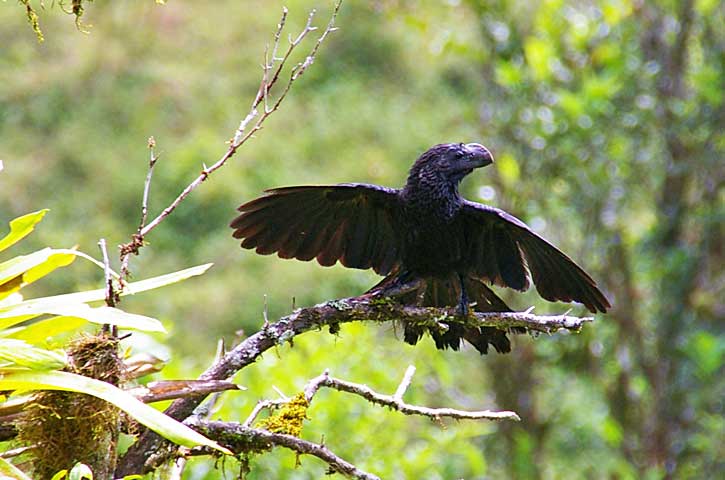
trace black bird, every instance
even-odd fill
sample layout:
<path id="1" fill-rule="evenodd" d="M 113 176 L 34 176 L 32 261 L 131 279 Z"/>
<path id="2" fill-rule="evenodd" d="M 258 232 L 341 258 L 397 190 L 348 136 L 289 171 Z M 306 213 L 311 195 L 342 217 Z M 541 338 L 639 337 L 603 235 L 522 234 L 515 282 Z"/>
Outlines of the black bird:
<path id="1" fill-rule="evenodd" d="M 385 278 L 368 292 L 382 293 L 398 285 L 419 278 L 424 280 L 424 291 L 401 298 L 402 302 L 427 306 L 457 306 L 460 313 L 467 314 L 471 305 L 479 312 L 510 311 L 509 307 L 488 287 L 492 284 L 524 291 L 532 278 L 541 297 L 551 301 L 580 302 L 593 312 L 604 312 L 611 306 L 591 277 L 567 256 L 517 218 L 499 209 L 465 200 L 458 192 L 458 184 L 473 170 L 493 163 L 493 156 L 486 147 L 476 143 L 436 144 L 420 156 L 411 168 L 406 184 L 402 189 L 355 183 L 326 186 L 294 186 L 267 190 L 264 195 L 239 207 L 240 215 L 231 222 L 235 238 L 242 239 L 241 246 L 265 255 L 277 252 L 279 257 L 308 261 L 316 258 L 320 265 L 331 266 L 338 260 L 346 267 L 362 269 L 372 268 Z M 430 331 L 438 348 L 458 349 L 464 338 L 482 353 L 487 353 L 489 343 L 500 353 L 511 351 L 505 332 L 492 327 L 470 328 L 452 323 L 446 332 Z M 424 333 L 420 327 L 405 325 L 404 340 L 414 345 Z"/>

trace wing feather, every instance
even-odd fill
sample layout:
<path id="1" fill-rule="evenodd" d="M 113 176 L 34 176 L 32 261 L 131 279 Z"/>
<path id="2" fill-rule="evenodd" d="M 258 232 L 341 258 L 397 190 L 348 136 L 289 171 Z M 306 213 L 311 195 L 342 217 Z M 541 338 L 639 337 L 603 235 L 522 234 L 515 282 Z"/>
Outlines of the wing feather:
<path id="1" fill-rule="evenodd" d="M 550 301 L 580 302 L 593 312 L 605 312 L 611 305 L 591 277 L 569 257 L 531 229 L 521 220 L 501 210 L 465 200 L 463 211 L 464 220 L 469 241 L 468 258 L 472 270 L 478 275 L 496 284 L 524 291 L 529 286 L 528 271 L 540 295 Z"/>
<path id="2" fill-rule="evenodd" d="M 333 186 L 307 186 L 278 188 L 266 191 L 265 195 L 250 201 L 239 207 L 240 215 L 230 223 L 234 238 L 240 239 L 243 248 L 253 249 L 262 254 L 276 253 L 282 258 L 296 258 L 300 260 L 310 260 L 315 257 L 322 266 L 329 266 L 339 261 L 347 267 L 365 269 L 373 267 L 379 274 L 386 274 L 399 264 L 399 239 L 395 226 L 399 204 L 397 190 L 366 184 L 342 184 Z"/>

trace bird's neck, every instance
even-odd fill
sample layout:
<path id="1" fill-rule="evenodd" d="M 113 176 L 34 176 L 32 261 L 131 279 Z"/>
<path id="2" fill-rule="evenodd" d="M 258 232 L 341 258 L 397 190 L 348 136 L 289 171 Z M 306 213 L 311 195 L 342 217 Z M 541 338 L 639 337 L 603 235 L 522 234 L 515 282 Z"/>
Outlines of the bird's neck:
<path id="1" fill-rule="evenodd" d="M 458 182 L 453 183 L 442 178 L 426 175 L 411 175 L 402 191 L 402 195 L 406 199 L 406 203 L 412 208 L 432 215 L 444 217 L 448 219 L 452 218 L 459 209 L 462 204 L 462 199 L 458 191 Z"/>

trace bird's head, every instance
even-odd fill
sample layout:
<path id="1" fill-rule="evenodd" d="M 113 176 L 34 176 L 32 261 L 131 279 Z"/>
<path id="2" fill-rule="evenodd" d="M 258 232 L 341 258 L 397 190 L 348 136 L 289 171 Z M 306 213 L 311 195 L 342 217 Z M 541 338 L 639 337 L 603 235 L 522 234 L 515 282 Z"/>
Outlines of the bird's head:
<path id="1" fill-rule="evenodd" d="M 487 148 L 477 143 L 451 143 L 449 144 L 439 144 L 432 147 L 420 156 L 411 169 L 407 183 L 427 183 L 428 180 L 440 183 L 442 181 L 452 186 L 457 186 L 463 178 L 475 169 L 489 165 L 494 161 L 493 156 Z"/>

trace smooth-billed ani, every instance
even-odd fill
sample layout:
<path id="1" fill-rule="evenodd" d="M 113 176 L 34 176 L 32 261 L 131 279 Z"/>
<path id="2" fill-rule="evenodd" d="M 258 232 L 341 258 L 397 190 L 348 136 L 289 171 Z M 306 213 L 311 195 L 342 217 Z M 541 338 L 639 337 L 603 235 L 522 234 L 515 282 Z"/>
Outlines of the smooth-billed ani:
<path id="1" fill-rule="evenodd" d="M 437 144 L 419 157 L 412 167 L 405 186 L 401 189 L 354 183 L 329 186 L 295 186 L 267 190 L 264 195 L 239 207 L 240 215 L 230 223 L 235 238 L 242 239 L 241 246 L 265 255 L 277 252 L 279 257 L 308 261 L 314 258 L 323 266 L 330 266 L 339 261 L 346 267 L 362 269 L 372 268 L 385 278 L 368 292 L 383 293 L 399 284 L 418 278 L 424 279 L 424 291 L 411 293 L 399 300 L 405 303 L 439 307 L 456 306 L 464 315 L 471 308 L 479 312 L 510 311 L 509 307 L 488 287 L 492 284 L 523 291 L 527 289 L 532 279 L 540 296 L 551 301 L 580 302 L 593 312 L 604 312 L 611 306 L 591 277 L 567 256 L 517 218 L 499 209 L 465 200 L 458 192 L 458 185 L 472 170 L 494 163 L 491 153 L 482 144 Z M 458 349 L 463 338 L 485 354 L 490 343 L 498 352 L 510 352 L 510 344 L 505 332 L 492 327 L 467 328 L 453 322 L 445 332 L 430 330 L 438 348 Z M 405 324 L 404 339 L 414 345 L 424 332 L 420 327 Z"/>

